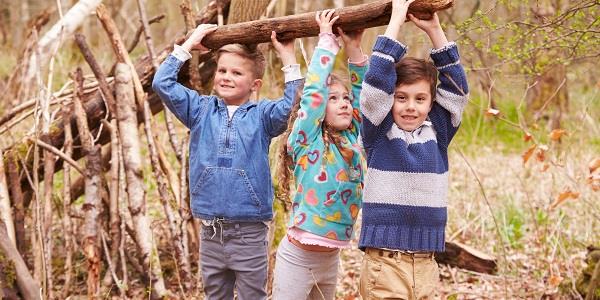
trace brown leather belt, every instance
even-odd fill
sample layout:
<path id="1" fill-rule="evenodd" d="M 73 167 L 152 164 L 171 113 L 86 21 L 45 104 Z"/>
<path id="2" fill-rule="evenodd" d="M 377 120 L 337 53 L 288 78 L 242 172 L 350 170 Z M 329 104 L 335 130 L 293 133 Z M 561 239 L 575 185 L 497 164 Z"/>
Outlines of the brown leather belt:
<path id="1" fill-rule="evenodd" d="M 386 256 L 390 258 L 392 258 L 400 256 L 405 256 L 413 258 L 428 258 L 430 259 L 434 257 L 434 252 L 417 252 L 397 250 L 390 250 L 374 248 L 367 248 L 365 253 L 372 254 L 370 253 L 380 256 Z"/>

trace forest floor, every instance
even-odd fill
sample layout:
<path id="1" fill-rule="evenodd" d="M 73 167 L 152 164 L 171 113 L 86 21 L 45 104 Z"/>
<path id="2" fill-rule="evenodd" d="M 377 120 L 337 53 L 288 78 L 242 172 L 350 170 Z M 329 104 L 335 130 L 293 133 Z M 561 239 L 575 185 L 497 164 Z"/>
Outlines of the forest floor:
<path id="1" fill-rule="evenodd" d="M 495 149 L 479 148 L 474 154 L 462 156 L 458 151 L 450 149 L 450 188 L 448 213 L 447 240 L 461 242 L 493 256 L 497 259 L 498 273 L 494 275 L 482 274 L 440 265 L 441 281 L 436 297 L 443 299 L 577 299 L 574 282 L 585 265 L 586 246 L 600 243 L 600 210 L 599 195 L 586 185 L 585 178 L 588 163 L 594 154 L 591 149 L 573 150 L 547 159 L 555 163 L 542 173 L 543 163 L 534 158 L 524 165 L 521 155 L 499 153 Z M 354 242 L 353 249 L 343 250 L 337 294 L 337 299 L 358 299 L 358 288 L 360 269 L 363 255 Z M 575 199 L 569 199 L 557 205 L 556 199 L 566 188 L 580 195 Z"/>

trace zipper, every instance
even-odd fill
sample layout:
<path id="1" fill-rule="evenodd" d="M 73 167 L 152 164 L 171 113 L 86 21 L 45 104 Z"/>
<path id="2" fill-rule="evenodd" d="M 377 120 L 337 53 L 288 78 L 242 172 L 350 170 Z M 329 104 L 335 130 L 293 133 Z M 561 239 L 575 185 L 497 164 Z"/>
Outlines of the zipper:
<path id="1" fill-rule="evenodd" d="M 230 118 L 227 110 L 227 119 L 228 117 L 227 124 L 227 130 L 226 134 L 225 147 L 228 148 L 230 147 L 230 141 L 229 143 L 230 137 L 230 131 L 231 125 L 233 118 L 239 109 L 239 106 Z"/>

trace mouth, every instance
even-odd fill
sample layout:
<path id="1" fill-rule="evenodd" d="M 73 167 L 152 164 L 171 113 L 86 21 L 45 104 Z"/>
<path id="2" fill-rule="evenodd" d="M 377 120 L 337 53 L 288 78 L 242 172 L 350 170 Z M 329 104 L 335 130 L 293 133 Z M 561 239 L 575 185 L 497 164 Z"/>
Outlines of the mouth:
<path id="1" fill-rule="evenodd" d="M 403 118 L 401 119 L 408 121 L 413 121 L 417 119 L 417 116 L 404 115 L 400 117 Z"/>
<path id="2" fill-rule="evenodd" d="M 351 115 L 349 113 L 345 112 L 341 113 L 339 113 L 338 116 L 348 117 Z"/>
<path id="3" fill-rule="evenodd" d="M 219 87 L 223 89 L 233 89 L 234 87 L 230 85 L 228 85 L 220 84 Z"/>

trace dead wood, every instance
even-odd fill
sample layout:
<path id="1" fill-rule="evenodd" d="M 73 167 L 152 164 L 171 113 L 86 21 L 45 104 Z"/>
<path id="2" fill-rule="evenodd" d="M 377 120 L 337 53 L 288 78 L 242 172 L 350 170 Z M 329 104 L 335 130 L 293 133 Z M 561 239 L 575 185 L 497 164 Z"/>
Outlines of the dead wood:
<path id="1" fill-rule="evenodd" d="M 284 40 L 303 37 L 315 36 L 319 35 L 319 28 L 314 19 L 314 12 L 301 14 L 234 24 L 220 27 L 213 33 L 204 38 L 202 43 L 207 47 L 215 49 L 230 43 L 253 44 L 269 42 L 271 31 L 276 31 L 279 39 Z M 340 27 L 346 31 L 379 26 L 389 23 L 392 5 L 390 0 L 381 0 L 369 3 L 337 9 L 335 14 L 340 16 L 334 27 Z M 430 19 L 433 12 L 449 8 L 453 5 L 453 0 L 441 0 L 437 1 L 417 0 L 409 7 L 409 12 L 421 19 Z"/>
<path id="2" fill-rule="evenodd" d="M 24 299 L 41 299 L 39 284 L 34 280 L 18 250 L 14 246 L 9 237 L 4 222 L 0 219 L 0 250 L 14 265 L 16 273 L 16 279 L 20 292 Z"/>
<path id="3" fill-rule="evenodd" d="M 99 228 L 98 223 L 101 207 L 101 192 L 102 184 L 101 176 L 100 145 L 95 145 L 87 124 L 87 118 L 81 102 L 83 95 L 82 85 L 83 81 L 82 71 L 79 67 L 72 77 L 75 83 L 76 94 L 74 98 L 74 114 L 76 117 L 78 130 L 81 134 L 81 139 L 84 153 L 86 154 L 85 183 L 85 198 L 83 209 L 85 216 L 83 231 L 83 240 L 82 244 L 84 253 L 88 262 L 87 275 L 87 284 L 88 298 L 94 298 L 99 295 L 100 271 L 100 263 L 101 261 L 100 250 L 98 246 L 98 232 Z"/>
<path id="4" fill-rule="evenodd" d="M 436 253 L 436 260 L 438 263 L 445 264 L 463 269 L 469 270 L 480 273 L 493 274 L 497 273 L 497 264 L 495 258 L 471 247 L 457 242 L 445 242 L 445 248 L 446 248 L 444 252 Z"/>

